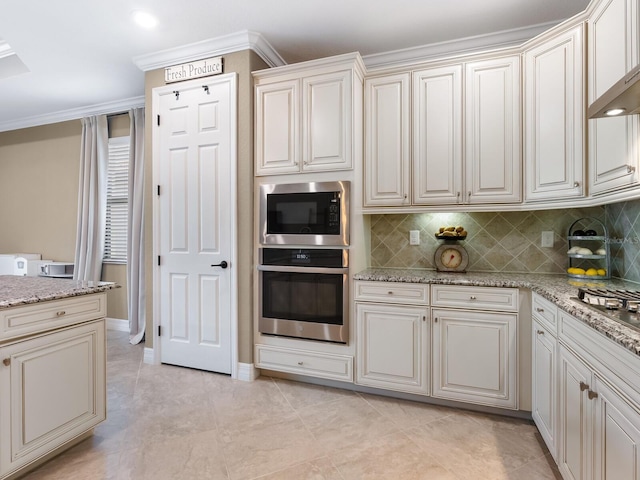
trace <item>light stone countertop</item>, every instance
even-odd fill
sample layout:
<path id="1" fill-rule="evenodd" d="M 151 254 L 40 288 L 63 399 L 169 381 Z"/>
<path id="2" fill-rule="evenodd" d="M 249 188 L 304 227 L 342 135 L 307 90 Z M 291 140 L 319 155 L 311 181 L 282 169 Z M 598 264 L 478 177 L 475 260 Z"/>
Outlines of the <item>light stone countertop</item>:
<path id="1" fill-rule="evenodd" d="M 590 281 L 576 280 L 563 275 L 524 273 L 503 273 L 495 272 L 476 273 L 472 272 L 462 273 L 442 273 L 432 270 L 410 269 L 394 269 L 380 268 L 365 270 L 354 275 L 354 280 L 418 283 L 499 287 L 527 288 L 547 299 L 563 310 L 634 353 L 640 356 L 640 331 L 608 317 L 572 299 L 577 297 L 579 286 L 603 287 L 636 290 L 640 290 L 640 284 L 613 279 L 604 281 L 600 280 Z"/>
<path id="2" fill-rule="evenodd" d="M 109 282 L 79 282 L 70 279 L 43 277 L 0 275 L 0 309 L 53 300 L 102 292 L 115 288 L 120 288 L 117 284 Z"/>

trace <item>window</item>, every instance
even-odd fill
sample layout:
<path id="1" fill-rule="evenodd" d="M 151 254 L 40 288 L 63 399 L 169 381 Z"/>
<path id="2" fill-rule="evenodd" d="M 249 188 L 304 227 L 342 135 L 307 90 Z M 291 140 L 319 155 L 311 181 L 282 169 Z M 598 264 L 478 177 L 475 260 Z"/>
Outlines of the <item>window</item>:
<path id="1" fill-rule="evenodd" d="M 126 263 L 127 257 L 128 190 L 129 152 L 129 137 L 109 138 L 108 153 L 106 221 L 104 263 Z"/>

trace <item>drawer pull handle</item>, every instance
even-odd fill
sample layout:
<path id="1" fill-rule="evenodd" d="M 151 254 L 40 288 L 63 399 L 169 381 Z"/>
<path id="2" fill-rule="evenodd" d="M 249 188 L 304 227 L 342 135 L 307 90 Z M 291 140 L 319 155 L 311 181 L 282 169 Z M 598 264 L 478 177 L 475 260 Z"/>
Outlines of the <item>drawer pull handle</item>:
<path id="1" fill-rule="evenodd" d="M 434 319 L 435 324 L 436 323 L 438 322 L 438 318 L 436 316 Z"/>
<path id="2" fill-rule="evenodd" d="M 539 307 L 537 307 L 536 309 L 536 313 L 537 312 L 541 313 L 544 312 L 544 309 Z"/>
<path id="3" fill-rule="evenodd" d="M 589 385 L 583 382 L 580 382 L 580 390 L 583 391 L 589 389 Z"/>
<path id="4" fill-rule="evenodd" d="M 389 295 L 393 295 L 393 291 L 388 291 L 387 294 Z"/>
<path id="5" fill-rule="evenodd" d="M 56 311 L 56 316 L 59 317 L 60 317 L 66 314 L 66 311 L 58 311 L 57 313 Z"/>
<path id="6" fill-rule="evenodd" d="M 303 365 L 303 361 L 301 361 L 297 362 L 298 365 L 301 366 Z"/>
<path id="7" fill-rule="evenodd" d="M 10 358 L 7 358 L 3 359 L 3 365 L 8 366 L 10 366 L 11 362 L 11 359 Z"/>
<path id="8" fill-rule="evenodd" d="M 544 335 L 544 331 L 540 330 L 538 330 L 535 332 L 539 335 Z"/>
<path id="9" fill-rule="evenodd" d="M 423 322 L 426 321 L 426 316 L 423 316 L 422 318 Z"/>
<path id="10" fill-rule="evenodd" d="M 477 298 L 476 296 L 472 295 L 471 297 L 470 295 L 470 300 L 476 300 Z"/>
<path id="11" fill-rule="evenodd" d="M 598 398 L 598 393 L 595 392 L 591 390 L 589 390 L 588 393 L 588 398 L 591 400 Z"/>

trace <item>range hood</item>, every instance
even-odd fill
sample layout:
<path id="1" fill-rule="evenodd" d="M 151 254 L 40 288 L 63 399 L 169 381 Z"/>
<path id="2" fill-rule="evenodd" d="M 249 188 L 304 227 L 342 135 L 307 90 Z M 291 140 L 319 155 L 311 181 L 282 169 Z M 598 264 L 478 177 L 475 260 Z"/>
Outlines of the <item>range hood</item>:
<path id="1" fill-rule="evenodd" d="M 640 65 L 638 65 L 617 82 L 601 96 L 588 107 L 588 115 L 589 119 L 596 118 L 608 117 L 616 115 L 627 115 L 640 113 Z M 614 109 L 624 109 L 620 112 L 614 114 Z"/>

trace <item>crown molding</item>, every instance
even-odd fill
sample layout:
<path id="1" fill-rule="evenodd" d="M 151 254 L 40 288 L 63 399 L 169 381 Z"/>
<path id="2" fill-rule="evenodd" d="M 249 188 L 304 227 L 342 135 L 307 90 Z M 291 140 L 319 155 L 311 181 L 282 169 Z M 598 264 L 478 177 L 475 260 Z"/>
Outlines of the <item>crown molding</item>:
<path id="1" fill-rule="evenodd" d="M 412 64 L 453 54 L 457 56 L 465 54 L 477 53 L 491 49 L 505 48 L 517 46 L 558 24 L 560 22 L 550 22 L 532 26 L 453 40 L 404 49 L 363 56 L 364 62 L 369 72 L 386 68 Z"/>
<path id="2" fill-rule="evenodd" d="M 268 43 L 260 33 L 245 30 L 239 32 L 182 46 L 134 57 L 132 62 L 143 71 L 148 71 L 188 62 L 212 56 L 217 56 L 249 49 L 254 51 L 271 67 L 284 65 L 286 63 L 273 47 Z"/>
<path id="3" fill-rule="evenodd" d="M 95 115 L 121 113 L 125 112 L 132 108 L 145 107 L 145 100 L 144 96 L 140 96 L 115 101 L 102 103 L 35 116 L 22 118 L 18 120 L 14 121 L 0 123 L 0 132 L 32 127 L 78 119 L 88 116 Z"/>

